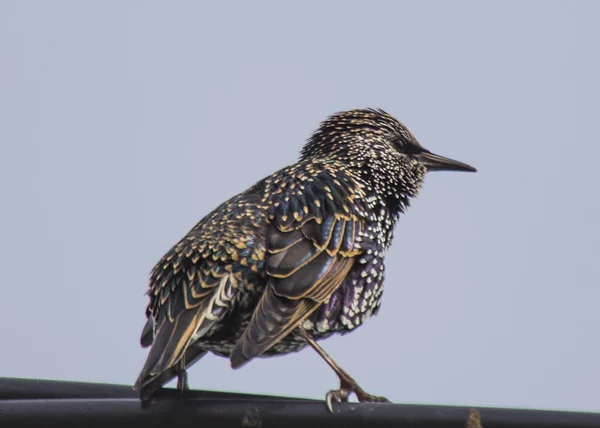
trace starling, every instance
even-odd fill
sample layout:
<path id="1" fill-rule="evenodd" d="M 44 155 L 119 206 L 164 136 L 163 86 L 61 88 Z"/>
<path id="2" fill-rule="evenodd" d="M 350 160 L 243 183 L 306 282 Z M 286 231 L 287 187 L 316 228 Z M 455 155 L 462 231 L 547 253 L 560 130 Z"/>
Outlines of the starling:
<path id="1" fill-rule="evenodd" d="M 142 347 L 151 347 L 145 364 L 134 386 L 145 400 L 173 378 L 178 377 L 178 388 L 183 391 L 188 388 L 186 370 L 208 352 L 229 358 L 233 368 L 239 368 L 254 358 L 288 354 L 310 346 L 328 363 L 340 379 L 340 388 L 326 394 L 327 405 L 331 412 L 333 401 L 346 401 L 353 392 L 360 402 L 389 402 L 386 398 L 369 394 L 316 343 L 335 334 L 344 334 L 355 329 L 380 309 L 384 280 L 384 257 L 392 241 L 395 223 L 409 205 L 410 198 L 417 196 L 426 172 L 440 170 L 477 171 L 469 165 L 434 154 L 422 146 L 403 124 L 381 109 L 357 109 L 338 113 L 327 118 L 306 142 L 296 163 L 276 172 L 220 205 L 197 224 L 157 263 L 150 275 L 146 324 L 141 337 Z"/>

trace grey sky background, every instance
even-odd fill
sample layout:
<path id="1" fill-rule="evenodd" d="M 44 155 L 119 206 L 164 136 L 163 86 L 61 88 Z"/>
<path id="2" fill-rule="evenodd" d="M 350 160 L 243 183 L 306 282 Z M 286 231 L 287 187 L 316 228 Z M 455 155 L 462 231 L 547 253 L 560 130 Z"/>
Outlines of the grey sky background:
<path id="1" fill-rule="evenodd" d="M 458 404 L 589 410 L 599 411 L 600 352 L 599 173 L 599 2 L 518 1 L 488 2 L 419 2 L 305 1 L 301 3 L 158 1 L 5 1 L 0 1 L 0 152 L 1 220 L 0 375 L 133 384 L 147 353 L 138 346 L 145 317 L 147 274 L 165 251 L 216 205 L 272 172 L 295 161 L 306 138 L 328 114 L 349 108 L 382 107 L 407 125 L 426 148 L 477 166 L 478 174 L 438 173 L 429 175 L 423 191 L 400 222 L 388 260 L 386 286 L 381 313 L 352 334 L 323 341 L 324 348 L 370 392 L 386 396 L 396 402 Z M 323 398 L 326 391 L 338 385 L 336 376 L 312 350 L 254 362 L 234 372 L 226 359 L 209 356 L 189 371 L 191 387 Z"/>

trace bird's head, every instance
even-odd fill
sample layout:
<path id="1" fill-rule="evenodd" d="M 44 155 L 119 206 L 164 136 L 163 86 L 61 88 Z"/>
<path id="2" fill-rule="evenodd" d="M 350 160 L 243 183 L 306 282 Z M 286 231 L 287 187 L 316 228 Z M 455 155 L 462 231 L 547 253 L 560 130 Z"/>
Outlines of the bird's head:
<path id="1" fill-rule="evenodd" d="M 437 171 L 461 171 L 476 172 L 475 168 L 467 164 L 435 154 L 424 148 L 407 128 L 399 121 L 381 109 L 355 109 L 334 114 L 321 123 L 302 150 L 301 159 L 316 158 L 333 158 L 350 162 L 360 161 L 367 162 L 377 160 L 399 161 L 406 167 L 422 167 L 426 172 Z"/>
<path id="2" fill-rule="evenodd" d="M 463 171 L 476 172 L 475 168 L 464 163 L 435 154 L 423 147 L 406 127 L 392 116 L 380 109 L 357 109 L 337 113 L 331 116 L 320 125 L 302 149 L 300 160 L 333 160 L 349 166 L 361 176 L 370 192 L 369 200 L 373 206 L 379 203 L 386 205 L 390 213 L 401 213 L 409 203 L 409 198 L 417 195 L 426 173 L 433 171 Z"/>

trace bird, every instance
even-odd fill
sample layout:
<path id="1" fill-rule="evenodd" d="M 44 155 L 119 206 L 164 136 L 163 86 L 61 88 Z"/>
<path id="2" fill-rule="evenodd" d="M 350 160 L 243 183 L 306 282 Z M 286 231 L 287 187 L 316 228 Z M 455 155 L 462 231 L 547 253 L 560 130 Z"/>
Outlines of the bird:
<path id="1" fill-rule="evenodd" d="M 427 173 L 435 171 L 478 171 L 468 164 L 435 154 L 423 147 L 405 125 L 381 108 L 362 108 L 337 112 L 323 120 L 301 148 L 298 160 L 266 177 L 224 202 L 203 218 L 158 261 L 150 273 L 145 324 L 140 341 L 143 348 L 150 347 L 146 361 L 133 387 L 146 402 L 170 380 L 177 378 L 177 387 L 183 393 L 188 390 L 187 369 L 208 353 L 229 359 L 232 369 L 238 369 L 254 359 L 295 353 L 307 347 L 314 349 L 339 377 L 340 386 L 325 395 L 326 407 L 332 412 L 334 402 L 346 402 L 353 393 L 359 402 L 390 402 L 387 398 L 368 393 L 326 353 L 318 342 L 335 334 L 343 335 L 356 329 L 379 311 L 383 292 L 386 254 L 392 242 L 396 223 L 419 192 Z"/>

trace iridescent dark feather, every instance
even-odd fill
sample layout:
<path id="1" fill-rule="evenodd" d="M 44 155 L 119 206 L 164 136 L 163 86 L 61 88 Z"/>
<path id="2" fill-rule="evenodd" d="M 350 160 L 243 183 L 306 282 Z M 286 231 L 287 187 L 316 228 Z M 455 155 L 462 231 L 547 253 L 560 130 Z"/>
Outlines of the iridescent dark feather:
<path id="1" fill-rule="evenodd" d="M 364 224 L 359 217 L 364 211 L 356 194 L 360 192 L 356 182 L 340 163 L 303 164 L 281 171 L 267 187 L 273 186 L 278 191 L 267 196 L 268 213 L 266 271 L 268 284 L 245 332 L 237 342 L 231 356 L 232 367 L 237 368 L 249 360 L 262 354 L 289 334 L 326 301 L 343 282 L 361 251 L 354 248 Z"/>
<path id="2" fill-rule="evenodd" d="M 234 337 L 240 357 L 231 360 L 234 366 L 260 355 L 274 345 L 317 309 L 341 283 L 359 252 L 353 248 L 363 225 L 358 216 L 364 216 L 363 195 L 350 171 L 338 162 L 303 162 L 278 172 L 222 205 L 206 217 L 157 264 L 151 275 L 151 301 L 147 314 L 155 323 L 153 343 L 145 366 L 135 386 L 141 388 L 178 363 L 191 341 L 218 334 L 220 324 L 240 300 L 240 289 L 247 300 L 256 300 L 257 309 L 244 337 Z M 287 318 L 282 318 L 263 336 L 262 329 L 275 317 L 284 316 L 285 311 Z M 148 343 L 147 327 L 142 337 Z"/>

